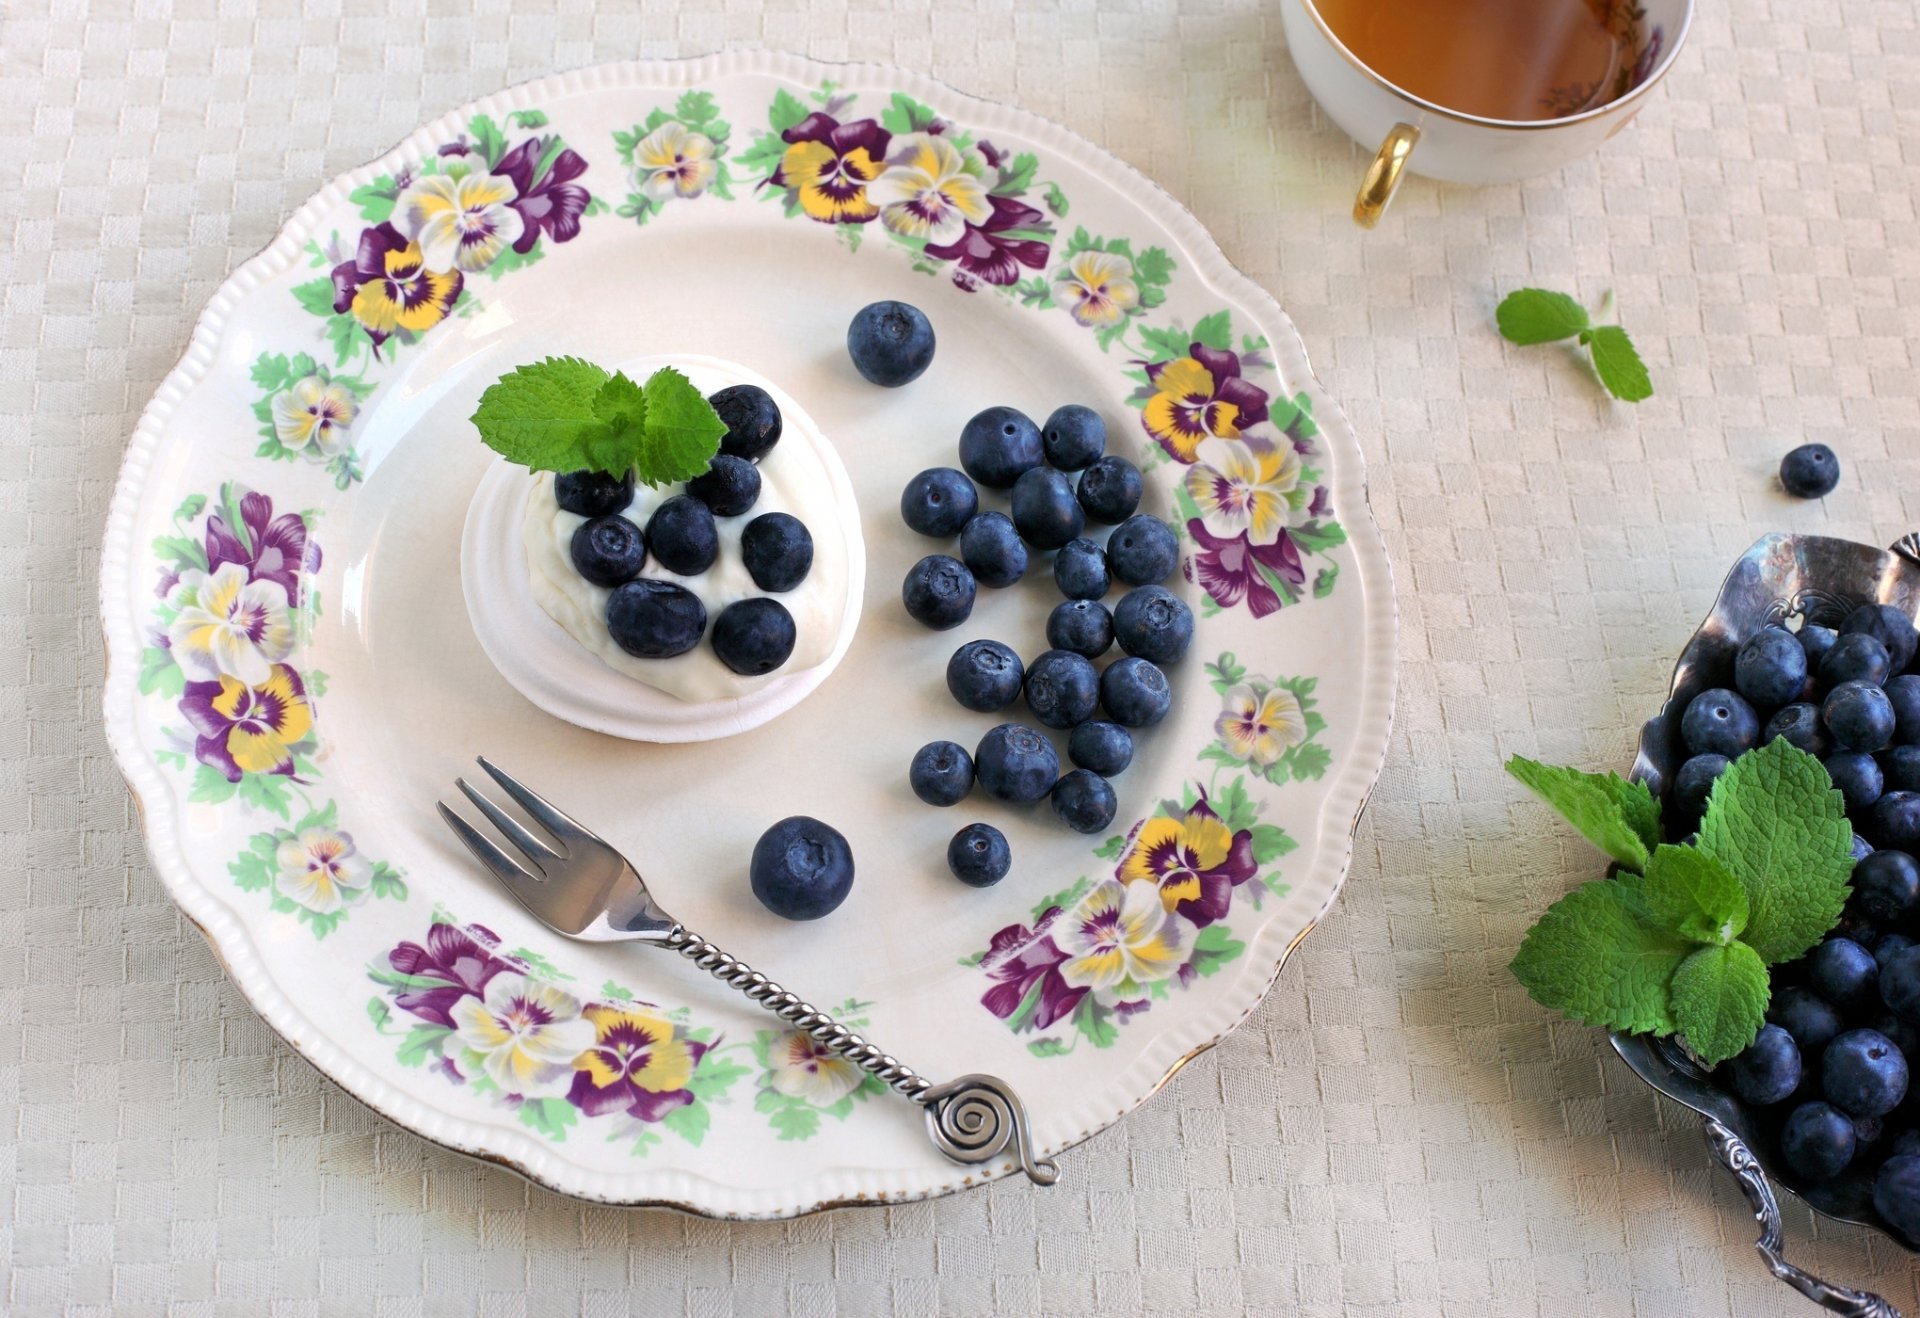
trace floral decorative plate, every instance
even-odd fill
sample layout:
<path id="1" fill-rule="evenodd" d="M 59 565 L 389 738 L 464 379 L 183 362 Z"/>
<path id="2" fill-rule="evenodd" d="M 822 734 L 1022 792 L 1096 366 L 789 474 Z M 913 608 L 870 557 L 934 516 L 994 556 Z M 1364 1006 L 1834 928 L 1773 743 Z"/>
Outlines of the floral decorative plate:
<path id="1" fill-rule="evenodd" d="M 105 717 L 161 876 L 270 1025 L 341 1086 L 403 1126 L 581 1197 L 747 1218 L 941 1194 L 1009 1168 L 955 1169 L 924 1142 L 920 1114 L 672 956 L 553 937 L 472 866 L 431 810 L 480 753 L 538 787 L 624 849 L 674 913 L 934 1077 L 991 1071 L 1022 1093 L 1040 1150 L 1057 1153 L 1118 1119 L 1254 1009 L 1289 951 L 1332 901 L 1388 736 L 1395 637 L 1389 577 L 1350 427 L 1313 377 L 1291 323 L 1174 202 L 1124 165 L 1053 125 L 896 69 L 742 54 L 600 67 L 516 87 L 427 126 L 382 160 L 330 183 L 218 292 L 132 438 L 107 527 L 101 595 L 111 663 Z M 751 734 L 694 745 L 638 747 L 539 714 L 498 677 L 474 641 L 459 582 L 459 530 L 486 455 L 467 421 L 480 391 L 508 367 L 558 352 L 613 362 L 661 352 L 721 354 L 779 381 L 833 438 L 854 477 L 868 550 L 867 616 L 842 668 L 801 706 Z M 971 743 L 998 719 L 961 710 L 943 690 L 944 660 L 960 641 L 990 634 L 1034 654 L 1054 595 L 1044 566 L 1015 589 L 986 593 L 965 628 L 932 634 L 903 616 L 898 581 L 929 545 L 899 524 L 897 494 L 913 471 L 951 463 L 961 422 L 993 402 L 1041 415 L 1070 400 L 1100 407 L 1117 449 L 1147 468 L 1147 506 L 1181 528 L 1180 590 L 1199 616 L 1193 652 L 1173 670 L 1174 714 L 1141 739 L 1111 836 L 1089 839 L 977 798 L 946 812 L 919 805 L 904 782 L 912 750 L 937 736 Z M 763 827 L 795 812 L 828 819 L 851 840 L 860 874 L 847 905 L 814 925 L 779 922 L 749 897 L 745 859 Z M 853 310 L 890 296 L 925 308 L 940 339 L 934 367 L 910 388 L 878 391 L 856 377 L 842 343 Z M 974 817 L 1008 832 L 1016 866 L 995 889 L 969 890 L 944 872 L 945 840 Z"/>

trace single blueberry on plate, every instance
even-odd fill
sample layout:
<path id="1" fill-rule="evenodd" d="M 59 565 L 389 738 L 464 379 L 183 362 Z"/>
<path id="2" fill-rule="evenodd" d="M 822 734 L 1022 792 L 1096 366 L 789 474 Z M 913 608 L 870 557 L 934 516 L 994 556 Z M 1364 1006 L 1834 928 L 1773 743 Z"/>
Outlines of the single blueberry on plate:
<path id="1" fill-rule="evenodd" d="M 954 805 L 966 796 L 974 782 L 975 772 L 972 758 L 964 748 L 952 741 L 934 741 L 920 748 L 915 754 L 910 766 L 910 786 L 917 797 L 927 804 L 943 807 Z"/>
<path id="2" fill-rule="evenodd" d="M 1842 1019 L 1838 1010 L 1812 990 L 1799 984 L 1774 989 L 1765 1018 L 1784 1029 L 1795 1041 L 1804 1057 L 1810 1057 L 1823 1049 L 1842 1030 Z"/>
<path id="3" fill-rule="evenodd" d="M 1762 1027 L 1752 1044 L 1727 1063 L 1735 1092 L 1746 1102 L 1767 1105 L 1782 1101 L 1791 1095 L 1800 1084 L 1802 1071 L 1800 1050 L 1789 1032 L 1777 1025 L 1769 1024 Z"/>
<path id="4" fill-rule="evenodd" d="M 1810 443 L 1801 445 L 1789 451 L 1782 460 L 1779 471 L 1782 486 L 1789 495 L 1799 498 L 1820 498 L 1832 492 L 1839 482 L 1840 468 L 1836 455 L 1826 444 Z"/>
<path id="5" fill-rule="evenodd" d="M 1009 517 L 997 511 L 979 512 L 965 524 L 960 537 L 961 557 L 980 583 L 992 588 L 1005 588 L 1020 580 L 1028 567 L 1028 550 Z"/>
<path id="6" fill-rule="evenodd" d="M 1823 1052 L 1821 1067 L 1822 1087 L 1826 1100 L 1854 1116 L 1883 1116 L 1894 1109 L 1906 1094 L 1910 1074 L 1905 1056 L 1883 1033 L 1868 1029 L 1851 1029 L 1836 1037 Z"/>
<path id="7" fill-rule="evenodd" d="M 1127 729 L 1115 723 L 1101 720 L 1089 720 L 1073 728 L 1069 740 L 1069 757 L 1074 764 L 1110 779 L 1125 771 L 1133 757 L 1133 737 Z"/>
<path id="8" fill-rule="evenodd" d="M 1056 585 L 1064 597 L 1071 600 L 1098 600 L 1104 597 L 1110 588 L 1111 578 L 1104 550 L 1096 541 L 1082 537 L 1073 539 L 1060 548 L 1054 559 L 1053 572 Z"/>
<path id="9" fill-rule="evenodd" d="M 847 348 L 856 370 L 869 382 L 886 388 L 900 387 L 918 378 L 930 365 L 936 351 L 935 333 L 926 315 L 911 304 L 889 300 L 868 304 L 854 315 L 847 332 Z"/>
<path id="10" fill-rule="evenodd" d="M 949 537 L 958 534 L 978 509 L 978 492 L 972 481 L 957 469 L 941 467 L 924 470 L 910 480 L 902 493 L 900 507 L 903 520 L 909 528 L 924 536 Z"/>
<path id="11" fill-rule="evenodd" d="M 1888 1009 L 1906 1021 L 1920 1023 L 1920 948 L 1910 944 L 1890 955 L 1881 971 L 1879 985 L 1881 997 Z"/>
<path id="12" fill-rule="evenodd" d="M 1891 790 L 1912 791 L 1920 790 L 1920 745 L 1895 745 L 1878 754 L 1881 763 L 1886 786 Z"/>
<path id="13" fill-rule="evenodd" d="M 691 496 L 679 495 L 668 498 L 659 505 L 648 520 L 645 535 L 655 561 L 668 571 L 684 577 L 704 573 L 717 558 L 719 549 L 718 534 L 712 511 L 706 504 Z"/>
<path id="14" fill-rule="evenodd" d="M 1069 472 L 1083 470 L 1103 455 L 1106 443 L 1106 427 L 1100 415 L 1092 409 L 1078 404 L 1066 404 L 1050 414 L 1042 428 L 1043 446 L 1048 463 L 1058 470 Z"/>
<path id="15" fill-rule="evenodd" d="M 1828 756 L 1823 762 L 1835 787 L 1842 793 L 1849 811 L 1857 815 L 1870 809 L 1884 792 L 1884 780 L 1882 768 L 1872 755 L 1859 752 L 1840 752 Z"/>
<path id="16" fill-rule="evenodd" d="M 1856 863 L 1851 878 L 1852 895 L 1850 903 L 1869 919 L 1884 926 L 1904 921 L 1920 902 L 1920 867 L 1908 853 L 1896 850 L 1878 850 Z"/>
<path id="17" fill-rule="evenodd" d="M 1920 745 L 1920 674 L 1905 673 L 1889 679 L 1883 686 L 1894 708 L 1896 717 L 1896 741 L 1908 745 Z"/>
<path id="18" fill-rule="evenodd" d="M 1045 736 L 1024 725 L 1009 723 L 992 728 L 976 747 L 975 764 L 977 778 L 983 790 L 996 800 L 1023 804 L 1037 802 L 1046 796 L 1059 775 L 1058 757 L 1053 745 Z"/>
<path id="19" fill-rule="evenodd" d="M 965 564 L 947 555 L 929 555 L 918 562 L 908 573 L 903 584 L 903 601 L 909 615 L 930 628 L 945 630 L 960 625 L 971 615 L 976 593 L 974 577 Z"/>
<path id="20" fill-rule="evenodd" d="M 1769 625 L 1755 633 L 1741 646 L 1735 661 L 1735 688 L 1756 707 L 1774 707 L 1793 701 L 1804 687 L 1808 671 L 1806 655 L 1795 634 L 1781 627 Z"/>
<path id="21" fill-rule="evenodd" d="M 1720 687 L 1699 693 L 1689 704 L 1683 716 L 1681 727 L 1683 740 L 1691 756 L 1712 753 L 1734 758 L 1756 745 L 1760 729 L 1758 718 L 1751 705 L 1735 692 Z"/>
<path id="22" fill-rule="evenodd" d="M 1709 753 L 1689 757 L 1675 774 L 1672 791 L 1677 817 L 1688 825 L 1697 825 L 1702 818 L 1713 785 L 1731 762 L 1726 756 Z"/>
<path id="23" fill-rule="evenodd" d="M 1015 483 L 1011 496 L 1012 519 L 1019 534 L 1034 548 L 1045 550 L 1057 549 L 1079 536 L 1084 527 L 1084 514 L 1076 500 L 1073 488 L 1065 474 L 1042 466 L 1023 473 Z"/>
<path id="24" fill-rule="evenodd" d="M 1068 827 L 1081 834 L 1099 834 L 1111 824 L 1117 809 L 1116 795 L 1110 783 L 1102 776 L 1083 768 L 1076 768 L 1060 778 L 1051 790 L 1051 801 L 1054 812 Z"/>
<path id="25" fill-rule="evenodd" d="M 1145 514 L 1136 514 L 1122 523 L 1111 533 L 1106 548 L 1110 569 L 1115 579 L 1132 586 L 1156 585 L 1172 575 L 1178 563 L 1178 542 L 1171 527 L 1161 519 Z"/>
<path id="26" fill-rule="evenodd" d="M 813 560 L 814 548 L 810 533 L 798 518 L 783 512 L 769 512 L 756 517 L 746 524 L 741 533 L 741 552 L 743 564 L 758 588 L 771 593 L 782 593 L 794 589 L 806 579 Z"/>
<path id="27" fill-rule="evenodd" d="M 962 882 L 977 888 L 989 887 L 1001 880 L 1010 871 L 1011 857 L 1008 842 L 999 829 L 985 823 L 977 822 L 966 826 L 957 832 L 948 844 L 947 860 L 950 871 Z"/>
<path id="28" fill-rule="evenodd" d="M 738 516 L 748 511 L 759 498 L 762 480 L 759 468 L 746 459 L 728 453 L 718 453 L 711 461 L 707 471 L 687 483 L 687 493 L 707 505 L 715 516 Z"/>
<path id="29" fill-rule="evenodd" d="M 676 583 L 640 578 L 613 589 L 604 613 L 611 638 L 626 652 L 640 658 L 668 658 L 688 652 L 697 646 L 706 629 L 707 613 L 704 605 L 696 595 Z"/>
<path id="30" fill-rule="evenodd" d="M 1912 853 L 1920 850 L 1920 793 L 1908 791 L 1887 791 L 1872 806 L 1870 829 L 1878 848 L 1903 850 Z"/>
<path id="31" fill-rule="evenodd" d="M 727 606 L 714 621 L 713 646 L 716 654 L 731 671 L 746 676 L 764 675 L 781 667 L 791 655 L 797 638 L 796 624 L 789 610 L 778 601 L 763 595 L 739 600 Z"/>
<path id="32" fill-rule="evenodd" d="M 1880 986 L 1883 1002 L 1886 996 L 1886 971 L 1889 964 L 1898 954 L 1914 946 L 1914 940 L 1906 935 L 1898 933 L 1885 933 L 1877 940 L 1873 948 L 1875 959 L 1881 970 Z"/>
<path id="33" fill-rule="evenodd" d="M 1148 584 L 1134 589 L 1120 600 L 1113 613 L 1114 636 L 1121 648 L 1131 655 L 1149 660 L 1162 666 L 1177 662 L 1183 657 L 1193 637 L 1194 621 L 1189 606 L 1163 587 Z"/>
<path id="34" fill-rule="evenodd" d="M 1786 1120 L 1780 1135 L 1781 1152 L 1790 1169 L 1807 1181 L 1823 1181 L 1839 1174 L 1853 1160 L 1856 1144 L 1856 1134 L 1850 1117 L 1827 1102 L 1810 1102 L 1795 1108 Z"/>
<path id="35" fill-rule="evenodd" d="M 979 712 L 995 712 L 1010 704 L 1020 695 L 1024 681 L 1024 664 L 1012 648 L 996 640 L 978 639 L 964 644 L 955 651 L 947 665 L 946 680 L 949 691 L 963 707 Z"/>
<path id="36" fill-rule="evenodd" d="M 1909 1241 L 1920 1242 L 1920 1157 L 1907 1151 L 1887 1159 L 1876 1173 L 1873 1185 L 1873 1202 L 1876 1210 L 1894 1231 Z"/>
<path id="37" fill-rule="evenodd" d="M 720 442 L 720 452 L 758 463 L 778 442 L 783 432 L 783 420 L 777 404 L 766 390 L 752 383 L 726 387 L 707 398 L 727 429 Z"/>
<path id="38" fill-rule="evenodd" d="M 1011 489 L 1022 474 L 1043 465 L 1044 453 L 1039 428 L 1026 415 L 1011 407 L 995 406 L 979 412 L 966 423 L 959 442 L 960 462 L 966 473 L 979 484 L 994 489 Z"/>
<path id="39" fill-rule="evenodd" d="M 570 557 L 579 574 L 594 585 L 610 588 L 631 580 L 638 575 L 645 563 L 647 555 L 646 543 L 641 529 L 623 516 L 613 514 L 581 522 L 570 541 Z"/>
<path id="40" fill-rule="evenodd" d="M 1056 648 L 1043 653 L 1028 667 L 1024 687 L 1028 707 L 1042 724 L 1055 729 L 1069 729 L 1091 718 L 1099 704 L 1099 676 L 1092 663 L 1083 655 Z"/>
<path id="41" fill-rule="evenodd" d="M 1834 687 L 1823 702 L 1822 715 L 1834 742 L 1845 749 L 1867 753 L 1879 751 L 1891 742 L 1895 725 L 1895 717 L 1892 706 L 1881 687 L 1865 681 L 1845 681 Z"/>
<path id="42" fill-rule="evenodd" d="M 1863 632 L 1840 634 L 1821 660 L 1818 671 L 1819 683 L 1828 689 L 1849 681 L 1862 681 L 1877 687 L 1884 683 L 1892 671 L 1891 659 L 1884 643 L 1876 637 Z"/>
<path id="43" fill-rule="evenodd" d="M 1077 498 L 1090 521 L 1110 525 L 1122 523 L 1134 514 L 1143 496 L 1144 482 L 1139 468 L 1124 458 L 1111 454 L 1099 458 L 1082 473 L 1077 489 Z"/>
<path id="44" fill-rule="evenodd" d="M 554 475 L 553 489 L 558 507 L 586 518 L 596 518 L 621 512 L 631 503 L 635 492 L 635 480 L 630 470 L 620 479 L 596 470 L 588 469 Z"/>
<path id="45" fill-rule="evenodd" d="M 1818 705 L 1803 700 L 1782 707 L 1769 719 L 1761 735 L 1760 744 L 1767 745 L 1777 738 L 1784 738 L 1792 745 L 1818 758 L 1824 758 L 1832 748 Z"/>
<path id="46" fill-rule="evenodd" d="M 1105 606 L 1093 600 L 1069 599 L 1056 606 L 1049 616 L 1046 628 L 1047 643 L 1057 649 L 1071 651 L 1090 659 L 1097 658 L 1111 647 L 1114 636 L 1112 618 Z"/>
<path id="47" fill-rule="evenodd" d="M 1864 604 L 1850 613 L 1839 629 L 1840 635 L 1867 634 L 1880 641 L 1888 652 L 1891 672 L 1901 673 L 1913 660 L 1920 638 L 1912 618 L 1896 606 L 1885 604 Z"/>
<path id="48" fill-rule="evenodd" d="M 1136 657 L 1126 657 L 1111 663 L 1100 675 L 1101 703 L 1113 721 L 1129 728 L 1147 727 L 1159 723 L 1170 709 L 1171 693 L 1165 674 L 1150 661 Z"/>
<path id="49" fill-rule="evenodd" d="M 1808 952 L 1806 968 L 1810 986 L 1824 998 L 1845 1012 L 1862 1012 L 1879 1004 L 1878 978 L 1879 968 L 1872 954 L 1857 942 L 1843 937 L 1829 937 Z"/>
<path id="50" fill-rule="evenodd" d="M 765 831 L 753 849 L 750 864 L 750 884 L 755 895 L 770 912 L 783 918 L 799 921 L 822 918 L 841 905 L 854 883 L 854 859 L 846 839 L 836 830 L 818 820 L 802 815 L 781 820 Z"/>
<path id="51" fill-rule="evenodd" d="M 1817 671 L 1819 663 L 1837 640 L 1838 633 L 1835 629 L 1808 623 L 1803 625 L 1796 634 L 1808 658 L 1810 669 Z"/>

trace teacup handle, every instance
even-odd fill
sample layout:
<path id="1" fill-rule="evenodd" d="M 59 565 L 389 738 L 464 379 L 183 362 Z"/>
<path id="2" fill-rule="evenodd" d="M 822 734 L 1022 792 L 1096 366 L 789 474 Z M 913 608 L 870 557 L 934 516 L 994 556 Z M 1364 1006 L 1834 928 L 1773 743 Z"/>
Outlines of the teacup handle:
<path id="1" fill-rule="evenodd" d="M 1420 129 L 1401 121 L 1390 130 L 1370 165 L 1355 200 L 1352 219 L 1364 229 L 1374 228 L 1395 196 L 1413 149 L 1420 137 Z"/>

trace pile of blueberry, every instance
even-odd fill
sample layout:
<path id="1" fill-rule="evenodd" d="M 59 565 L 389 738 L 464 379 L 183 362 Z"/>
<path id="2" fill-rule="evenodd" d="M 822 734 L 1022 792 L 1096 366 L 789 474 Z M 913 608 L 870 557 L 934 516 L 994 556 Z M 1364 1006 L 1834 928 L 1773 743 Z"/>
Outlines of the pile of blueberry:
<path id="1" fill-rule="evenodd" d="M 635 486 L 631 472 L 619 479 L 591 469 L 558 475 L 553 484 L 558 506 L 587 519 L 576 531 L 569 546 L 574 567 L 589 582 L 611 590 L 604 614 L 611 638 L 627 653 L 643 658 L 670 658 L 692 650 L 707 632 L 707 609 L 698 596 L 676 582 L 640 576 L 650 556 L 663 569 L 683 577 L 702 575 L 716 562 L 720 548 L 716 518 L 747 515 L 759 498 L 762 480 L 757 464 L 780 440 L 783 418 L 767 391 L 750 384 L 725 388 L 707 399 L 729 428 L 707 471 L 655 507 L 644 529 L 621 514 L 633 501 Z M 712 643 L 715 653 L 730 670 L 748 677 L 772 672 L 787 662 L 796 641 L 795 623 L 788 609 L 776 599 L 760 595 L 730 603 L 713 622 Z M 740 531 L 742 563 L 758 588 L 774 595 L 792 590 L 806 578 L 813 561 L 813 542 L 804 524 L 788 513 L 770 512 L 751 519 Z"/>
<path id="2" fill-rule="evenodd" d="M 1777 1123 L 1779 1151 L 1787 1166 L 1806 1182 L 1822 1182 L 1847 1172 L 1872 1176 L 1874 1202 L 1885 1221 L 1920 1242 L 1920 1088 L 1909 1093 L 1909 1057 L 1920 1062 L 1920 851 L 1920 673 L 1909 672 L 1920 636 L 1904 612 L 1887 605 L 1866 605 L 1849 615 L 1838 630 L 1807 623 L 1796 632 L 1769 626 L 1748 639 L 1736 656 L 1733 690 L 1715 689 L 1693 698 L 1682 716 L 1681 734 L 1689 755 L 1672 784 L 1673 835 L 1680 838 L 1698 825 L 1711 784 L 1735 756 L 1780 737 L 1822 759 L 1845 802 L 1856 833 L 1851 898 L 1837 928 L 1800 961 L 1774 967 L 1768 1021 L 1752 1045 L 1722 1069 L 1721 1082 Z"/>
<path id="3" fill-rule="evenodd" d="M 1110 779 L 1131 763 L 1134 730 L 1160 723 L 1171 706 L 1171 691 L 1162 666 L 1179 661 L 1192 639 L 1193 617 L 1188 607 L 1162 584 L 1178 566 L 1177 537 L 1164 521 L 1137 512 L 1144 488 L 1139 468 L 1105 452 L 1105 424 L 1093 410 L 1073 404 L 1057 409 L 1042 427 L 1011 407 L 990 407 L 969 420 L 959 442 L 962 470 L 935 468 L 914 476 L 901 496 L 901 516 L 912 530 L 931 537 L 958 537 L 960 556 L 933 553 L 912 566 L 903 585 L 904 606 L 915 620 L 944 631 L 970 617 L 979 587 L 1008 588 L 1025 575 L 1035 554 L 1052 554 L 1052 577 L 1063 598 L 1045 626 L 1048 649 L 1026 664 L 1013 648 L 997 640 L 972 640 L 955 651 L 945 671 L 949 691 L 964 708 L 998 713 L 1023 696 L 1036 722 L 1069 734 L 1068 756 L 1077 767 L 1062 775 L 1056 746 L 1041 730 L 1013 721 L 991 728 L 972 753 L 950 740 L 923 746 L 911 762 L 910 785 L 923 802 L 946 807 L 961 801 L 976 783 L 994 800 L 1026 805 L 1047 797 L 1060 820 L 1081 833 L 1098 833 L 1110 825 L 1118 807 Z M 1000 830 L 975 822 L 957 833 L 948 849 L 949 868 L 965 883 L 985 887 L 1006 876 L 1011 853 Z M 1011 514 L 981 509 L 979 487 L 1010 491 Z M 1130 588 L 1111 611 L 1101 602 L 1116 581 Z M 1083 534 L 1089 521 L 1113 527 L 1104 544 Z M 1101 669 L 1094 664 L 1116 644 L 1125 654 Z"/>

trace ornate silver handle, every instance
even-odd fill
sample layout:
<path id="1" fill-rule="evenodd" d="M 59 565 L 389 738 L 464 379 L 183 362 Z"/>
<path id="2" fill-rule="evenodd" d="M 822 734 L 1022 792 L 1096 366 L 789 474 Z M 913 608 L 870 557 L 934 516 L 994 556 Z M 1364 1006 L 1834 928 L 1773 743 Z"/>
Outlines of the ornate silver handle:
<path id="1" fill-rule="evenodd" d="M 1754 1247 L 1774 1276 L 1820 1306 L 1851 1318 L 1901 1318 L 1898 1309 L 1875 1293 L 1835 1285 L 1813 1276 L 1787 1261 L 1783 1254 L 1782 1223 L 1778 1204 L 1766 1174 L 1745 1143 L 1727 1126 L 1713 1117 L 1705 1117 L 1703 1128 L 1708 1145 L 1720 1162 L 1732 1173 L 1753 1210 L 1761 1231 Z"/>
<path id="2" fill-rule="evenodd" d="M 971 1074 L 937 1085 L 769 978 L 676 923 L 662 943 L 742 993 L 836 1055 L 854 1064 L 924 1108 L 929 1138 L 946 1158 L 965 1165 L 986 1163 L 1011 1149 L 1026 1175 L 1037 1184 L 1054 1185 L 1060 1174 L 1056 1162 L 1036 1156 L 1022 1103 L 1007 1083 L 989 1075 Z"/>

